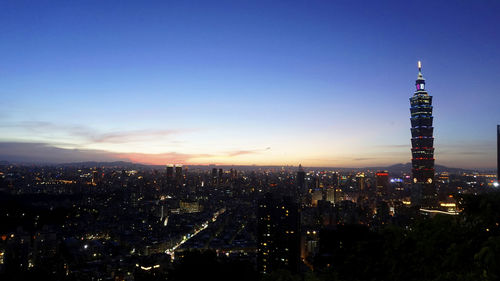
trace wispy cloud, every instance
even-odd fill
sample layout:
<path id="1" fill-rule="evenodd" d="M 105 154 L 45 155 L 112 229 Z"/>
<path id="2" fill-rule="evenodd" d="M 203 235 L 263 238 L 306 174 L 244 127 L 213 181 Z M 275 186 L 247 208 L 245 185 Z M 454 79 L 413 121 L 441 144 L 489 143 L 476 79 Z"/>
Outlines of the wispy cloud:
<path id="1" fill-rule="evenodd" d="M 200 163 L 200 159 L 206 160 L 211 159 L 219 159 L 223 158 L 225 159 L 251 154 L 256 154 L 264 152 L 269 150 L 272 148 L 268 147 L 264 149 L 244 150 L 229 151 L 231 152 L 217 154 L 209 154 L 191 153 L 193 154 L 185 153 L 180 153 L 174 152 L 154 154 L 138 153 L 123 153 L 118 155 L 133 162 L 137 162 L 150 164 L 179 163 L 193 163 L 204 164 Z"/>
<path id="2" fill-rule="evenodd" d="M 229 152 L 228 151 L 227 156 L 233 157 L 236 156 L 251 154 L 254 154 L 263 152 L 267 151 L 271 149 L 270 147 L 266 147 L 265 149 L 261 149 L 247 150 L 240 150 Z"/>
<path id="3" fill-rule="evenodd" d="M 260 153 L 271 149 L 270 148 L 250 150 L 241 150 L 218 154 L 192 153 L 183 153 L 171 152 L 154 154 L 144 153 L 127 153 L 111 152 L 103 150 L 79 149 L 71 149 L 55 147 L 50 144 L 44 143 L 3 142 L 0 142 L 0 160 L 5 160 L 15 162 L 61 163 L 87 161 L 114 161 L 121 160 L 146 164 L 156 164 L 179 163 L 185 164 L 190 163 L 203 164 L 196 159 L 215 159 L 236 157 L 247 154 Z"/>
<path id="4" fill-rule="evenodd" d="M 162 137 L 166 137 L 178 134 L 184 133 L 186 131 L 178 130 L 138 130 L 136 131 L 124 131 L 102 134 L 93 134 L 87 137 L 92 141 L 98 143 L 123 143 L 139 141 L 146 139 L 153 138 Z"/>
<path id="5" fill-rule="evenodd" d="M 32 143 L 10 142 L 0 142 L 0 159 L 15 162 L 27 162 L 50 163 L 78 162 L 81 161 L 114 161 L 123 159 L 116 154 L 97 150 L 67 149 L 55 147 L 51 145 L 43 143 Z"/>
<path id="6" fill-rule="evenodd" d="M 409 148 L 411 147 L 411 143 L 406 143 L 408 144 L 395 144 L 379 145 L 374 146 L 372 147 L 381 148 Z"/>
<path id="7" fill-rule="evenodd" d="M 201 158 L 208 158 L 213 157 L 213 155 L 207 154 L 190 154 L 171 152 L 169 153 L 152 154 L 140 153 L 117 153 L 115 155 L 123 160 L 140 163 L 147 164 L 162 164 L 173 163 L 184 164 L 191 163 L 195 162 L 194 159 Z"/>
<path id="8" fill-rule="evenodd" d="M 117 131 L 106 133 L 101 133 L 96 129 L 86 126 L 78 125 L 58 124 L 42 121 L 20 121 L 22 122 L 0 123 L 0 128 L 13 128 L 25 130 L 42 138 L 45 137 L 49 137 L 55 134 L 59 134 L 75 138 L 88 144 L 97 143 L 109 143 L 111 144 L 126 143 L 142 141 L 158 138 L 164 138 L 193 131 L 192 129 L 153 129 L 139 130 Z"/>
<path id="9" fill-rule="evenodd" d="M 51 122 L 39 121 L 22 121 L 18 122 L 8 122 L 0 123 L 0 128 L 13 128 L 22 129 L 35 132 L 59 131 L 63 131 L 72 134 L 80 134 L 84 132 L 90 131 L 91 129 L 87 127 L 78 125 L 68 125 L 56 124 Z"/>
<path id="10" fill-rule="evenodd" d="M 372 158 L 369 157 L 365 158 L 355 158 L 352 160 L 357 161 L 364 161 L 378 159 L 376 158 Z"/>
<path id="11" fill-rule="evenodd" d="M 122 153 L 110 152 L 102 150 L 74 149 L 70 149 L 55 147 L 49 144 L 43 143 L 0 142 L 0 160 L 5 160 L 15 162 L 59 163 L 87 161 L 113 161 L 122 160 L 147 164 L 185 163 L 197 158 L 205 158 L 215 156 L 208 154 L 187 154 L 174 152 L 157 154 L 135 153 Z"/>

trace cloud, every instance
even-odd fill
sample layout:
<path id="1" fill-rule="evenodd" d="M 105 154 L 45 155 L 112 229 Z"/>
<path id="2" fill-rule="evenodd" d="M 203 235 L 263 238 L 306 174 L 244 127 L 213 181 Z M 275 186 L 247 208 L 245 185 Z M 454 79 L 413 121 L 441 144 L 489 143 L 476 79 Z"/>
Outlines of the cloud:
<path id="1" fill-rule="evenodd" d="M 466 155 L 486 155 L 490 154 L 489 152 L 485 151 L 462 151 L 464 152 L 460 152 L 459 154 Z"/>
<path id="2" fill-rule="evenodd" d="M 247 150 L 240 150 L 234 151 L 227 153 L 227 157 L 228 156 L 232 157 L 237 156 L 251 154 L 261 153 L 262 152 L 267 151 L 271 149 L 270 147 L 266 147 L 265 149 L 261 149 Z"/>
<path id="3" fill-rule="evenodd" d="M 140 153 L 117 153 L 100 150 L 72 149 L 60 148 L 44 143 L 0 142 L 0 160 L 5 160 L 10 162 L 33 163 L 66 163 L 73 162 L 96 161 L 100 162 L 113 161 L 127 161 L 148 164 L 187 163 L 191 160 L 196 158 L 213 157 L 213 155 L 207 154 L 187 154 L 171 152 L 171 153 L 152 154 Z"/>
<path id="4" fill-rule="evenodd" d="M 115 154 L 123 160 L 145 164 L 160 164 L 158 165 L 172 163 L 181 164 L 192 163 L 193 159 L 200 158 L 209 158 L 215 156 L 208 154 L 187 154 L 181 153 L 172 152 L 168 153 L 153 154 L 139 153 L 119 153 Z"/>
<path id="5" fill-rule="evenodd" d="M 93 135 L 88 137 L 94 142 L 99 143 L 123 143 L 139 141 L 146 139 L 153 138 L 164 137 L 182 133 L 185 131 L 177 130 L 138 130 L 136 131 L 125 131 L 103 134 Z"/>
<path id="6" fill-rule="evenodd" d="M 395 144 L 381 145 L 377 145 L 373 147 L 380 148 L 409 148 L 411 147 L 411 143 L 407 143 L 409 144 Z"/>
<path id="7" fill-rule="evenodd" d="M 5 128 L 18 128 L 40 133 L 44 132 L 61 131 L 67 132 L 71 134 L 80 134 L 87 131 L 91 131 L 91 129 L 84 126 L 74 125 L 62 125 L 44 121 L 21 121 L 19 122 L 13 122 L 0 124 L 0 127 Z"/>
<path id="8" fill-rule="evenodd" d="M 357 161 L 362 161 L 371 160 L 378 159 L 376 158 L 355 158 L 352 160 Z"/>
<path id="9" fill-rule="evenodd" d="M 270 150 L 272 148 L 268 147 L 264 149 L 244 150 L 238 150 L 220 154 L 203 154 L 195 153 L 191 154 L 187 153 L 178 153 L 174 152 L 154 154 L 138 153 L 120 153 L 119 155 L 125 159 L 134 162 L 149 164 L 156 164 L 175 163 L 184 164 L 189 163 L 196 162 L 196 159 L 221 158 L 228 158 L 235 157 L 243 155 L 251 154 L 255 154 Z"/>
<path id="10" fill-rule="evenodd" d="M 269 150 L 270 148 L 251 150 L 241 150 L 218 154 L 183 153 L 171 152 L 154 154 L 142 153 L 129 153 L 111 152 L 103 150 L 75 149 L 60 148 L 46 143 L 0 142 L 0 160 L 4 160 L 12 162 L 33 163 L 64 163 L 73 162 L 96 161 L 100 162 L 113 161 L 127 161 L 146 164 L 158 164 L 177 163 L 182 164 L 195 163 L 197 159 L 220 158 L 236 157 L 241 155 L 257 153 Z"/>
<path id="11" fill-rule="evenodd" d="M 43 143 L 31 143 L 9 142 L 0 142 L 0 159 L 12 162 L 24 162 L 47 163 L 61 163 L 87 161 L 116 161 L 121 159 L 118 155 L 104 151 L 94 150 L 69 149 L 59 148 Z"/>
<path id="12" fill-rule="evenodd" d="M 135 142 L 168 137 L 193 131 L 189 129 L 159 129 L 157 130 L 153 129 L 141 130 L 119 131 L 108 133 L 101 133 L 91 127 L 79 125 L 56 124 L 51 122 L 39 121 L 24 121 L 18 122 L 0 124 L 0 127 L 5 128 L 10 128 L 23 129 L 42 138 L 52 139 L 53 134 L 60 134 L 79 139 L 87 144 L 98 143 L 107 143 L 114 144 Z"/>

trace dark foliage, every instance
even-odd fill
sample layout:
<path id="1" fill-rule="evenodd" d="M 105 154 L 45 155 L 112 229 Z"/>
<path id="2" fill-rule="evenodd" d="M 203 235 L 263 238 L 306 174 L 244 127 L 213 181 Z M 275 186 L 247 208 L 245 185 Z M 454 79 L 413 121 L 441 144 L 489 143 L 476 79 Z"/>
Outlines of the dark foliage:
<path id="1" fill-rule="evenodd" d="M 232 280 L 251 281 L 258 280 L 258 276 L 252 265 L 250 263 L 237 261 L 227 261 L 218 259 L 215 252 L 211 251 L 191 251 L 186 253 L 180 262 L 175 265 L 169 277 L 169 280 L 179 281 L 190 280 L 213 280 L 228 281 Z"/>
<path id="2" fill-rule="evenodd" d="M 463 214 L 459 216 L 436 215 L 434 218 L 418 219 L 409 229 L 395 226 L 387 226 L 377 231 L 372 231 L 365 227 L 357 225 L 346 225 L 333 230 L 324 230 L 321 235 L 320 245 L 320 252 L 315 261 L 315 277 L 324 280 L 462 280 L 499 280 L 500 276 L 500 193 L 491 193 L 478 196 L 465 196 L 459 199 L 464 209 Z"/>

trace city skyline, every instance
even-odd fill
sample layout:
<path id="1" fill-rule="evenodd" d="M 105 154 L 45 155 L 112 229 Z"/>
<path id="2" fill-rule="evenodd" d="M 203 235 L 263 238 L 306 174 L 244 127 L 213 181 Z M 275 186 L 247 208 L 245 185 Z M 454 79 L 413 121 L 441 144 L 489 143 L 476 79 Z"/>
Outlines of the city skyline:
<path id="1" fill-rule="evenodd" d="M 288 5 L 276 2 L 258 5 L 243 2 L 222 4 L 156 3 L 146 7 L 132 3 L 109 2 L 97 5 L 57 2 L 36 3 L 4 2 L 0 4 L 0 33 L 5 43 L 0 45 L 0 95 L 3 101 L 0 106 L 0 160 L 47 162 L 104 161 L 122 160 L 148 164 L 294 165 L 336 167 L 362 167 L 411 162 L 408 104 L 417 72 L 416 61 L 422 60 L 428 89 L 434 97 L 435 152 L 436 164 L 462 168 L 496 168 L 495 126 L 500 122 L 500 113 L 496 108 L 500 101 L 496 84 L 500 71 L 499 39 L 498 30 L 500 5 L 494 2 L 445 4 L 425 1 L 410 5 L 393 1 L 359 6 L 347 3 L 295 3 Z"/>

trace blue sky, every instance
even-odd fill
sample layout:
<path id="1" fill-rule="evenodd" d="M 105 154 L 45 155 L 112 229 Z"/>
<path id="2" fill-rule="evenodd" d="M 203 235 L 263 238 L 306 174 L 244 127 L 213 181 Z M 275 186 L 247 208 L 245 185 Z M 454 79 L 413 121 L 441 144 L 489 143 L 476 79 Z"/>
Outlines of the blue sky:
<path id="1" fill-rule="evenodd" d="M 492 1 L 417 1 L 410 3 L 397 1 L 150 1 L 1 1 L 0 6 L 0 141 L 0 158 L 13 159 L 31 144 L 41 157 L 46 153 L 41 147 L 79 151 L 67 161 L 86 159 L 91 155 L 157 164 L 176 162 L 199 164 L 217 163 L 328 166 L 367 166 L 408 162 L 410 158 L 409 97 L 413 94 L 417 60 L 422 60 L 428 89 L 434 100 L 436 162 L 450 166 L 486 168 L 495 166 L 496 126 L 500 121 L 498 82 L 500 78 L 500 18 L 500 2 Z M 24 148 L 16 150 L 11 147 L 17 144 Z"/>

